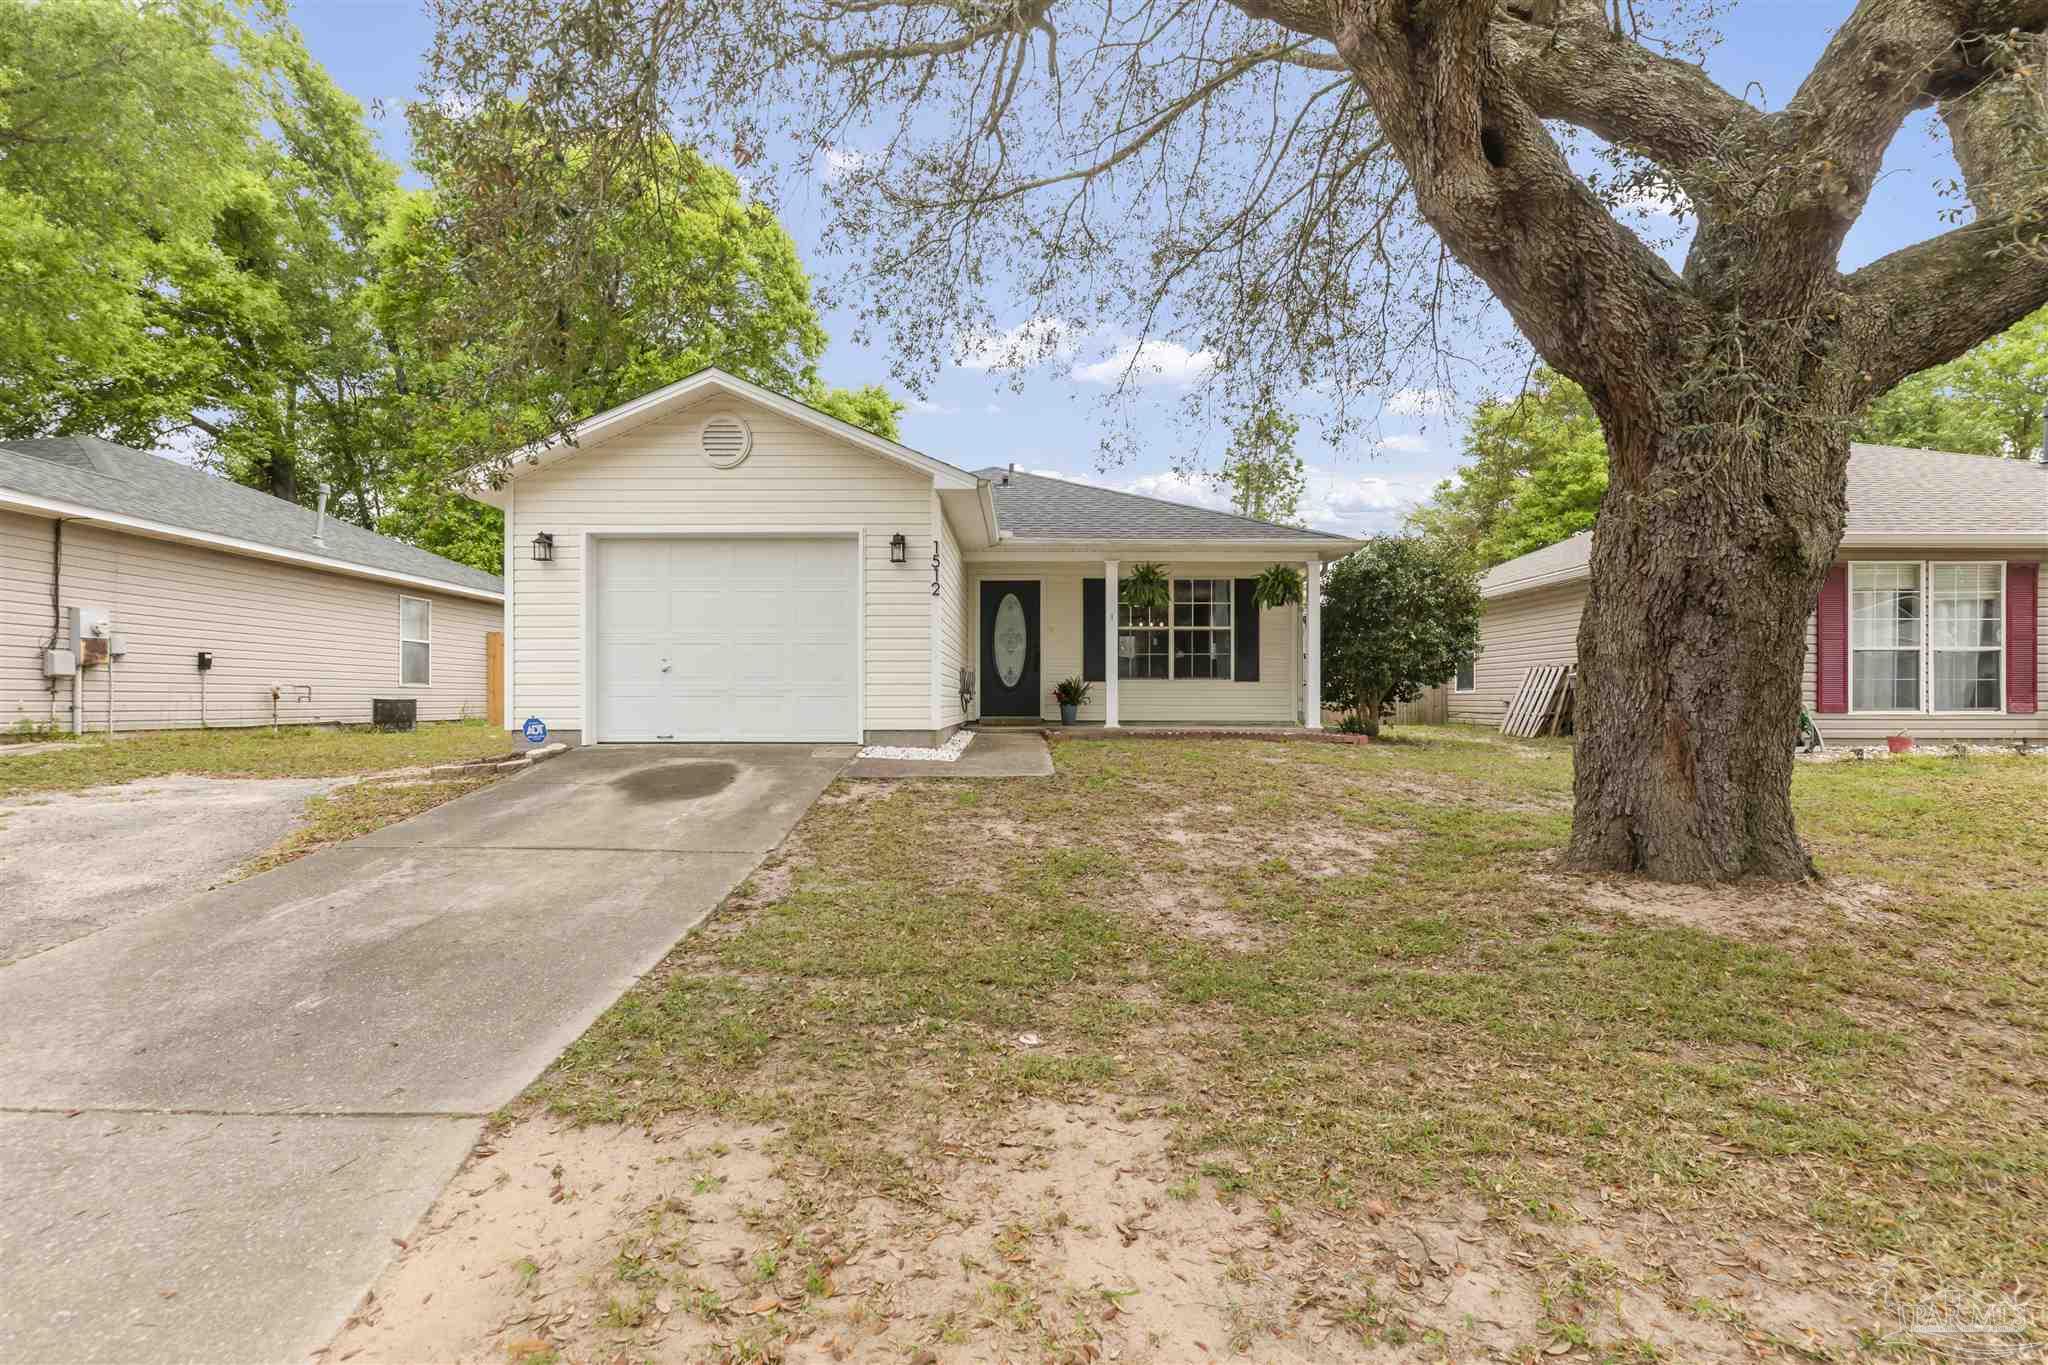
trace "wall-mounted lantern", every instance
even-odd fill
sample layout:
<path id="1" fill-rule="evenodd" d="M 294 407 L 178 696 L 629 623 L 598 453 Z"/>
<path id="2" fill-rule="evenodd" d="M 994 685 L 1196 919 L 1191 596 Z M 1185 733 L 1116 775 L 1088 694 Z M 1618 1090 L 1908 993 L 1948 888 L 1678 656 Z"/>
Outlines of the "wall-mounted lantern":
<path id="1" fill-rule="evenodd" d="M 532 542 L 532 557 L 535 562 L 550 562 L 553 558 L 554 544 L 552 533 L 543 531 L 536 534 Z"/>
<path id="2" fill-rule="evenodd" d="M 892 536 L 890 543 L 890 562 L 894 564 L 903 564 L 907 562 L 907 538 L 903 533 L 899 532 Z"/>

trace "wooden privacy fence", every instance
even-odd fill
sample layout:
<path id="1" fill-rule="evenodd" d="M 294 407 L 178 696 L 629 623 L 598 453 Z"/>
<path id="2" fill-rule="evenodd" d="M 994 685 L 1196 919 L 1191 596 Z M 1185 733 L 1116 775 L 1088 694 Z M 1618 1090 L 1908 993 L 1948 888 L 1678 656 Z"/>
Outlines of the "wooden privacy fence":
<path id="1" fill-rule="evenodd" d="M 505 722 L 504 667 L 504 636 L 502 631 L 489 631 L 485 633 L 486 707 L 487 718 L 493 726 L 502 728 Z"/>
<path id="2" fill-rule="evenodd" d="M 1448 693 L 1443 686 L 1429 688 L 1422 696 L 1411 702 L 1396 703 L 1388 723 L 1398 725 L 1443 724 L 1448 721 Z"/>

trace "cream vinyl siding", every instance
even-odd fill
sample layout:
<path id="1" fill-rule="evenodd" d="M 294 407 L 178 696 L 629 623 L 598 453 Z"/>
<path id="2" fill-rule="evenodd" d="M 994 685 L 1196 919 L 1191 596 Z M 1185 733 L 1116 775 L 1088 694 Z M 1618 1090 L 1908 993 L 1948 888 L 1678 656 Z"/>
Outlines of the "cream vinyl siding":
<path id="1" fill-rule="evenodd" d="M 1448 693 L 1448 714 L 1450 721 L 1498 725 L 1528 670 L 1534 666 L 1575 663 L 1577 632 L 1588 589 L 1584 581 L 1487 601 L 1482 605 L 1480 651 L 1473 669 L 1473 691 Z"/>
<path id="2" fill-rule="evenodd" d="M 492 603 L 291 566 L 70 523 L 63 533 L 62 605 L 107 606 L 128 653 L 112 669 L 116 729 L 186 728 L 201 724 L 201 687 L 195 654 L 211 650 L 215 662 L 205 681 L 205 723 L 220 726 L 270 724 L 272 683 L 288 685 L 277 715 L 286 723 L 368 722 L 372 697 L 413 697 L 422 721 L 482 715 L 484 704 L 484 634 L 499 626 L 503 611 Z M 70 679 L 60 679 L 53 694 L 41 673 L 41 652 L 51 636 L 51 551 L 54 522 L 0 512 L 0 721 L 69 724 Z M 431 686 L 400 686 L 400 596 L 422 597 L 432 603 L 433 661 Z M 88 729 L 106 726 L 108 670 L 95 667 L 84 674 L 84 707 Z"/>
<path id="3" fill-rule="evenodd" d="M 959 669 L 969 664 L 968 577 L 958 540 L 934 493 L 933 510 L 941 556 L 940 579 L 941 593 L 933 602 L 934 636 L 937 643 L 933 684 L 938 728 L 958 727 L 967 717 L 959 691 Z"/>
<path id="4" fill-rule="evenodd" d="M 1849 743 L 1876 742 L 1903 730 L 1922 742 L 2013 738 L 2048 739 L 2048 710 L 2024 716 L 1985 712 L 1842 713 L 1823 715 L 1817 710 L 1816 619 L 1808 616 L 1801 696 L 1826 741 Z M 2039 550 L 2002 551 L 1989 549 L 1935 550 L 1885 548 L 1843 551 L 1837 563 L 1870 562 L 2043 562 Z M 2037 602 L 2037 640 L 2048 640 L 2048 582 L 2042 583 Z M 2048 683 L 2048 671 L 2037 656 L 2037 693 Z"/>
<path id="5" fill-rule="evenodd" d="M 930 573 L 931 479 L 744 400 L 720 394 L 587 446 L 556 464 L 529 472 L 511 485 L 507 521 L 511 685 L 506 724 L 539 715 L 553 730 L 587 731 L 583 704 L 585 535 L 610 531 L 858 531 L 863 533 L 865 729 L 929 729 L 933 722 Z M 697 445 L 698 426 L 713 413 L 738 413 L 753 430 L 752 453 L 735 468 L 714 468 Z M 540 530 L 554 535 L 554 560 L 535 563 L 527 547 Z M 899 531 L 909 540 L 908 563 L 889 563 L 889 539 Z"/>
<path id="6" fill-rule="evenodd" d="M 1119 689 L 1120 723 L 1171 722 L 1194 724 L 1295 724 L 1299 716 L 1300 610 L 1285 606 L 1260 612 L 1260 679 L 1253 683 L 1211 680 L 1122 680 Z M 1059 681 L 1082 672 L 1082 581 L 1103 576 L 1101 563 L 1054 562 L 1041 564 L 975 563 L 967 596 L 970 601 L 970 659 L 979 660 L 979 604 L 981 580 L 1037 580 L 1041 582 L 1041 718 L 1057 721 L 1059 711 L 1050 694 Z M 1217 564 L 1165 562 L 1167 573 L 1173 578 L 1253 578 L 1263 566 L 1249 563 Z M 1089 702 L 1079 709 L 1079 720 L 1101 722 L 1107 682 L 1096 682 Z"/>

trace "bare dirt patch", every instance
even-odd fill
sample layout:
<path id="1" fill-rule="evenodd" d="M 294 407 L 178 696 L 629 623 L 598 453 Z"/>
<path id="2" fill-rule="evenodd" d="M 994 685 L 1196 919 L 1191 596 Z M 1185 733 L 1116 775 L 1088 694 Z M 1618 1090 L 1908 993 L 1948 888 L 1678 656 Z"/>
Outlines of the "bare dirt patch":
<path id="1" fill-rule="evenodd" d="M 539 1116 L 520 1121 L 479 1149 L 334 1343 L 327 1360 L 497 1362 L 553 1352 L 569 1363 L 612 1359 L 973 1362 L 993 1359 L 1162 1362 L 1235 1357 L 1284 1362 L 1393 1361 L 1418 1357 L 1528 1359 L 1580 1341 L 1608 1349 L 1649 1344 L 1671 1360 L 1746 1360 L 1772 1340 L 1821 1351 L 1845 1348 L 1868 1315 L 1825 1285 L 1816 1261 L 1763 1237 L 1687 1243 L 1658 1220 L 1592 1205 L 1549 1225 L 1504 1221 L 1473 1200 L 1420 1203 L 1370 1197 L 1347 1218 L 1263 1204 L 1233 1192 L 1228 1156 L 1210 1153 L 1200 1168 L 1170 1152 L 1170 1125 L 1157 1113 L 1041 1102 L 1000 1125 L 933 1137 L 916 1162 L 915 1198 L 819 1191 L 777 1163 L 778 1130 L 709 1122 L 644 1129 L 567 1128 Z"/>

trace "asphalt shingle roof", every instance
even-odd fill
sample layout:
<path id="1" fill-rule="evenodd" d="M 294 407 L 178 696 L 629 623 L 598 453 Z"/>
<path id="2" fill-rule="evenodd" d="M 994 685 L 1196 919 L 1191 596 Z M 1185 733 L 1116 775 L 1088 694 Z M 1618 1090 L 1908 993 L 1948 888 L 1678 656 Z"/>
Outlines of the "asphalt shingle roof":
<path id="1" fill-rule="evenodd" d="M 2010 535 L 2018 542 L 2048 535 L 2048 467 L 2033 461 L 1859 443 L 1851 446 L 1847 485 L 1848 507 L 1845 542 L 1852 545 L 1859 538 L 1905 535 L 1928 537 Z M 1588 572 L 1591 548 L 1591 533 L 1583 533 L 1497 566 L 1481 577 L 1481 592 L 1490 597 L 1541 583 L 1569 581 Z"/>
<path id="2" fill-rule="evenodd" d="M 1215 539 L 1343 541 L 1345 537 L 1271 523 L 1151 497 L 1106 489 L 1069 480 L 1011 471 L 997 467 L 976 472 L 992 484 L 999 526 L 1019 539 L 1083 539 L 1192 540 Z"/>
<path id="3" fill-rule="evenodd" d="M 226 537 L 384 572 L 408 575 L 474 591 L 502 593 L 501 578 L 327 516 L 323 545 L 315 545 L 316 512 L 163 457 L 89 437 L 58 437 L 0 443 L 0 489 L 50 499 L 183 530 Z"/>

